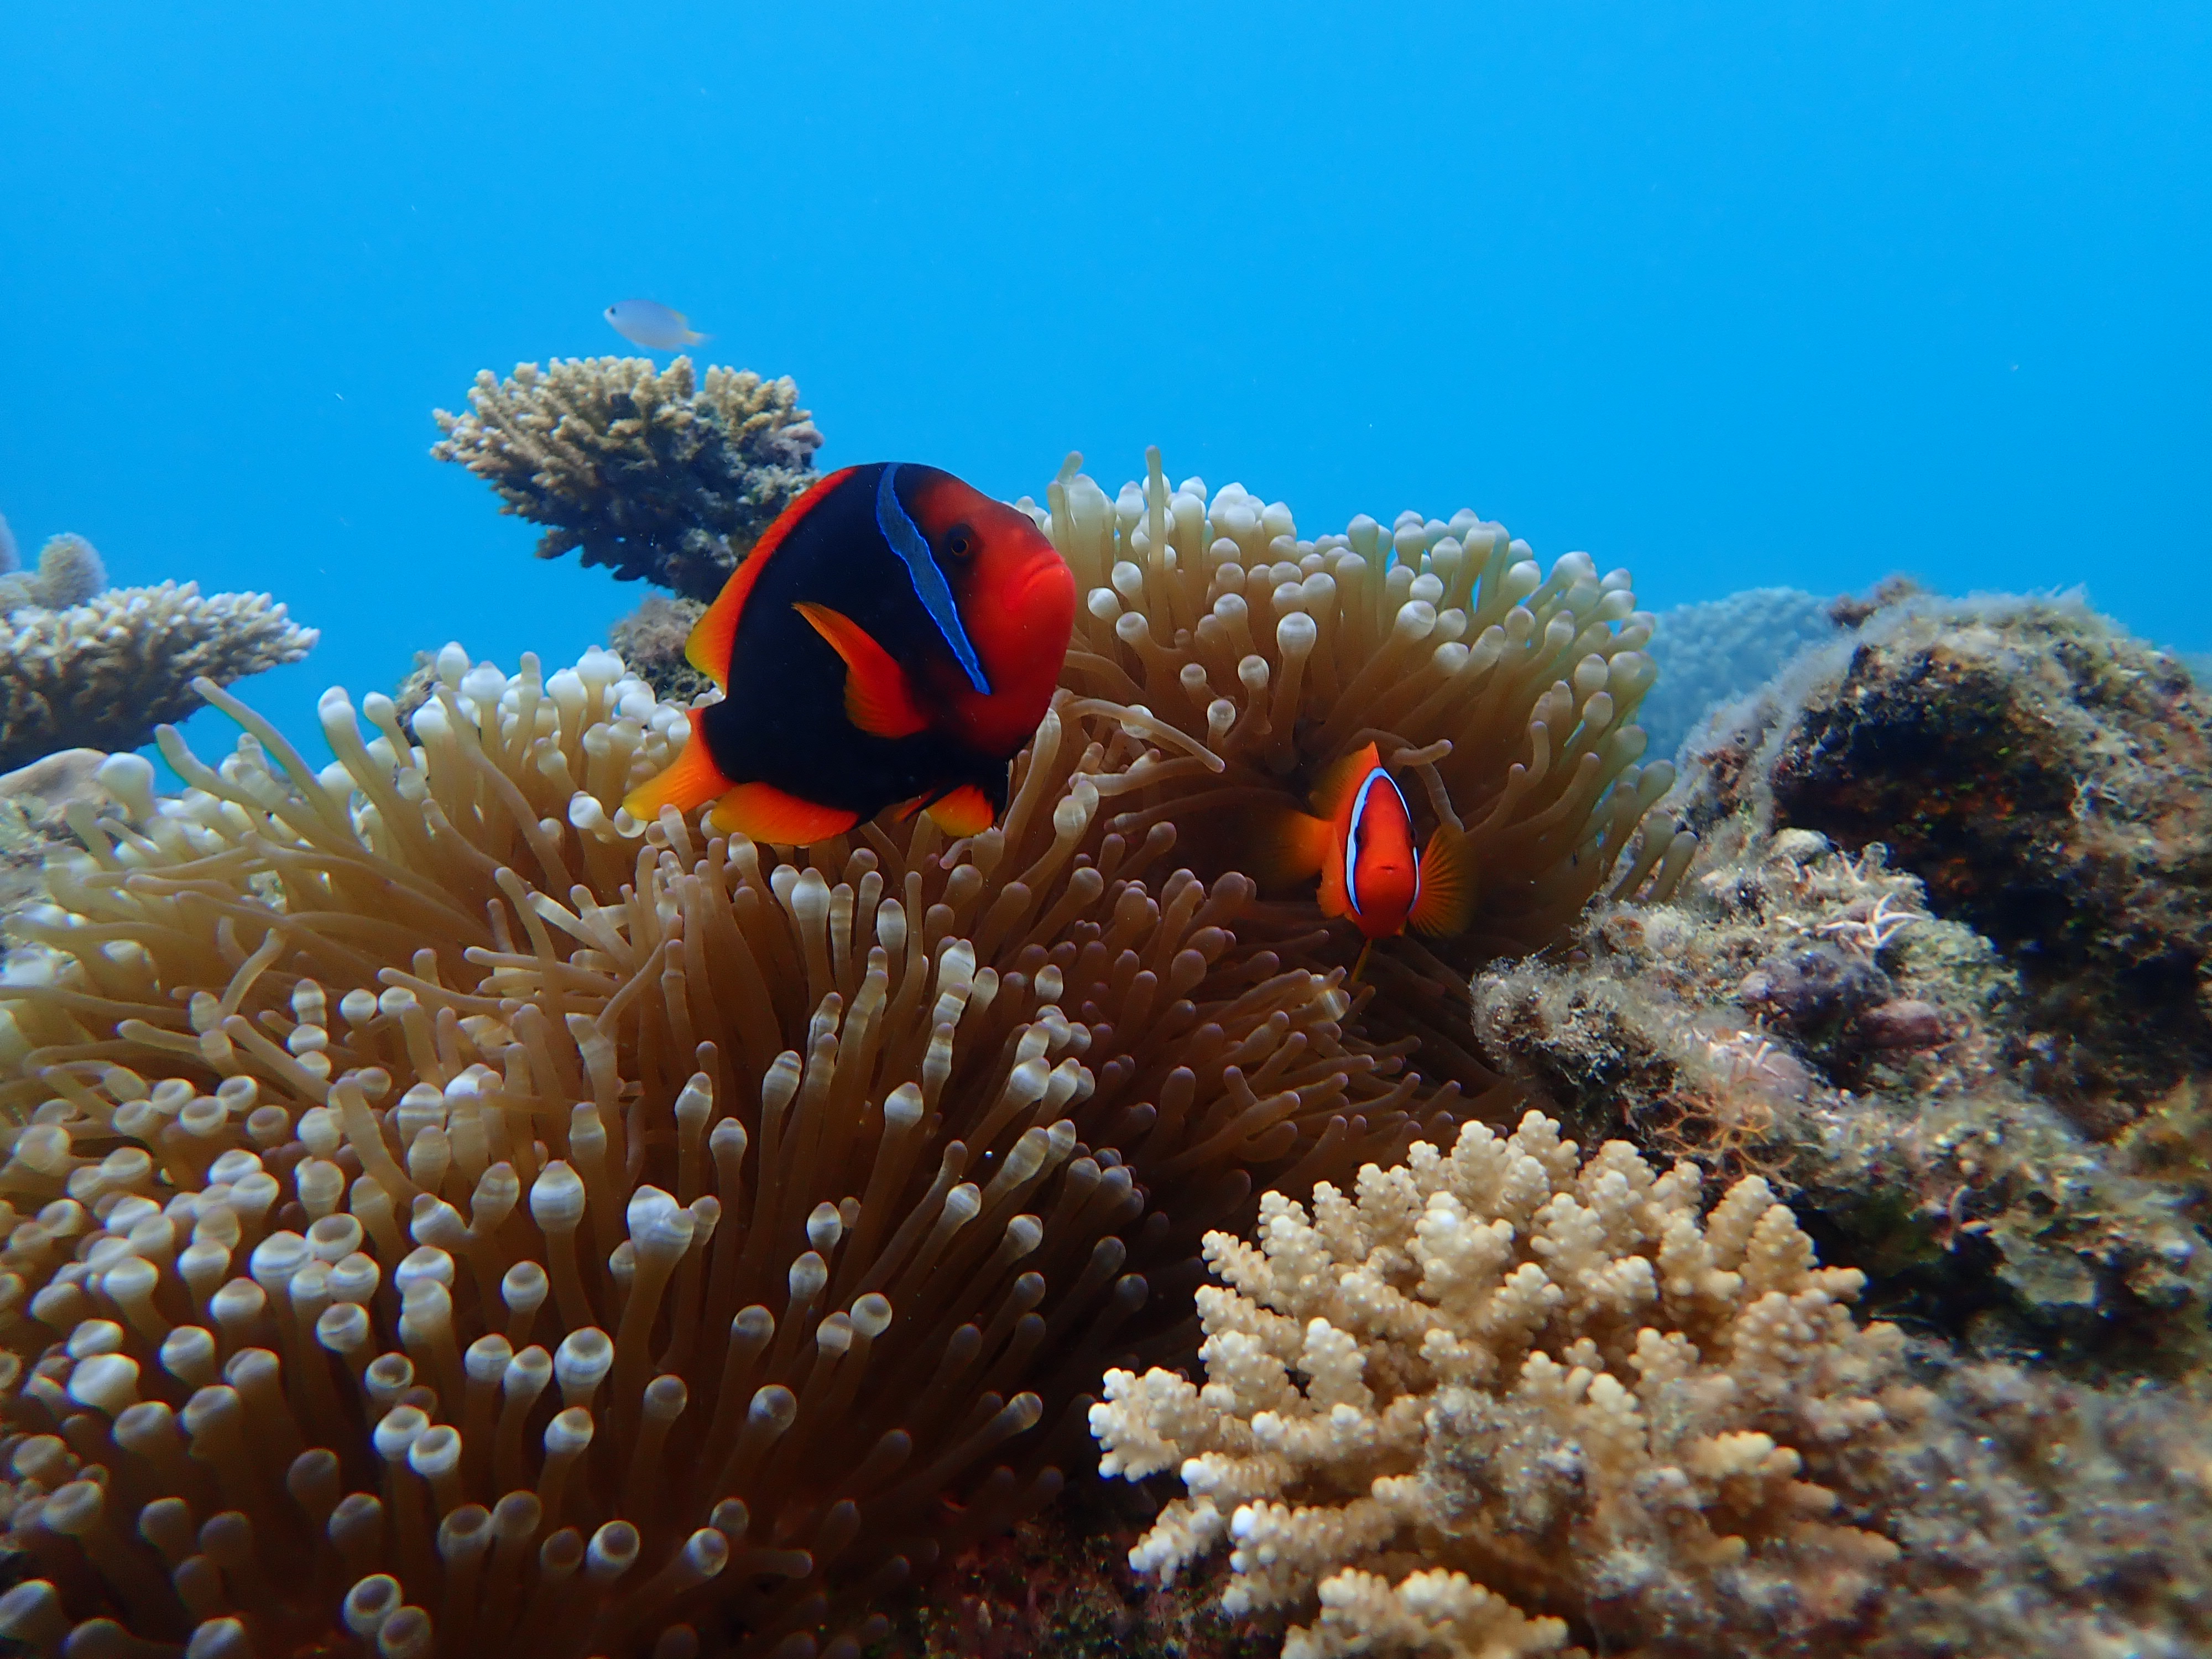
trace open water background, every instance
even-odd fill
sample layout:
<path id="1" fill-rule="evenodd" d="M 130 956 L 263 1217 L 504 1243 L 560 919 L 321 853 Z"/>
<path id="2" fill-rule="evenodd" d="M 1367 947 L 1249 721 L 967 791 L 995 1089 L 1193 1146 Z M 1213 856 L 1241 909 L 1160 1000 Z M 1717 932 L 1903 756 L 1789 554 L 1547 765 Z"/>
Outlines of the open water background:
<path id="1" fill-rule="evenodd" d="M 2069 586 L 2162 643 L 2212 650 L 2212 7 L 2179 4 L 1191 5 L 833 4 L 9 0 L 0 6 L 0 505 L 27 550 L 64 528 L 93 538 L 115 579 L 271 590 L 325 637 L 310 659 L 242 689 L 299 733 L 324 684 L 388 690 L 418 648 L 456 637 L 510 669 L 525 647 L 567 661 L 646 591 L 528 555 L 534 536 L 470 475 L 427 459 L 433 405 L 458 406 L 478 368 L 630 349 L 599 315 L 616 298 L 657 297 L 716 336 L 701 357 L 795 376 L 828 439 L 823 465 L 895 456 L 945 465 L 1000 495 L 1037 492 L 1071 447 L 1111 492 L 1158 441 L 1170 471 L 1288 500 L 1308 535 L 1408 506 L 1500 517 L 1547 559 L 1573 547 L 1633 569 L 1652 608 L 1778 583 L 1832 592 L 1903 568 L 1946 589 Z"/>

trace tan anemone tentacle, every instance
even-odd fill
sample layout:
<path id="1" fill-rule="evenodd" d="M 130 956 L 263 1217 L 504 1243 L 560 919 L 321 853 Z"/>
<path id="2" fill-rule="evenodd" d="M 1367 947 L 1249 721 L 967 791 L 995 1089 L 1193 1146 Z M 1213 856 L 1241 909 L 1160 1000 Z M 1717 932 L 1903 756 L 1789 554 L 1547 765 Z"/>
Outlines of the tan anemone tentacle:
<path id="1" fill-rule="evenodd" d="M 1587 555 L 1570 552 L 1543 574 L 1525 544 L 1467 511 L 1445 522 L 1404 514 L 1392 528 L 1361 517 L 1345 533 L 1302 539 L 1288 508 L 1230 484 L 1210 495 L 1196 478 L 1171 489 L 1155 449 L 1145 476 L 1111 499 L 1069 459 L 1034 514 L 1073 568 L 1084 596 L 1063 680 L 1083 695 L 1144 711 L 1125 728 L 1162 750 L 1158 765 L 1125 768 L 1113 825 L 1125 835 L 1172 822 L 1180 857 L 1206 878 L 1251 864 L 1254 843 L 1285 810 L 1304 809 L 1323 769 L 1371 737 L 1424 781 L 1424 822 L 1462 824 L 1479 896 L 1469 930 L 1443 940 L 1387 940 L 1375 953 L 1393 993 L 1368 1001 L 1356 1020 L 1382 1037 L 1418 1036 L 1425 1070 L 1484 1085 L 1489 1077 L 1466 1051 L 1466 976 L 1491 957 L 1543 949 L 1617 872 L 1616 896 L 1662 898 L 1680 878 L 1695 841 L 1649 812 L 1673 777 L 1666 763 L 1645 765 L 1633 711 L 1652 681 L 1650 616 L 1637 611 L 1626 571 L 1601 574 Z M 1247 923 L 1248 936 L 1273 927 L 1286 960 L 1310 967 L 1349 966 L 1363 941 L 1346 925 L 1314 951 L 1311 887 L 1283 890 L 1285 914 Z M 1219 770 L 1169 757 L 1203 748 Z"/>
<path id="2" fill-rule="evenodd" d="M 878 1599 L 961 1542 L 1050 1496 L 1079 1395 L 1108 1363 L 1166 1355 L 1188 1316 L 1148 1287 L 1194 1280 L 1203 1231 L 1242 1218 L 1255 1184 L 1346 1175 L 1449 1115 L 1390 1052 L 1346 1038 L 1342 988 L 1243 938 L 1252 884 L 1177 870 L 1169 825 L 1121 835 L 1111 807 L 1132 775 L 1164 768 L 1144 713 L 1062 698 L 1019 766 L 1006 824 L 949 847 L 929 823 L 879 824 L 797 860 L 670 815 L 642 825 L 618 810 L 624 792 L 672 757 L 689 725 L 601 652 L 561 672 L 506 675 L 449 647 L 432 697 L 403 726 L 387 699 L 323 702 L 337 765 L 316 774 L 258 720 L 219 768 L 170 743 L 192 788 L 131 823 L 103 819 L 50 880 L 49 982 L 0 991 L 0 1414 L 16 1437 L 10 1531 L 39 1575 L 0 1611 L 15 1635 L 113 1621 L 118 1642 L 440 1654 L 851 1653 L 884 1636 Z"/>

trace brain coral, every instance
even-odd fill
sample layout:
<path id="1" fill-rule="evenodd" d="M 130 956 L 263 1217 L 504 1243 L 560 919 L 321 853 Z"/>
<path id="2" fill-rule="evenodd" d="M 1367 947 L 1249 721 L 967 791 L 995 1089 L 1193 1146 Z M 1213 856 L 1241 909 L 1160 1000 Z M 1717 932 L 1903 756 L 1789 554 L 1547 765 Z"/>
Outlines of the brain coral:
<path id="1" fill-rule="evenodd" d="M 37 1575 L 0 1600 L 0 1624 L 40 1650 L 124 1654 L 138 1638 L 210 1655 L 276 1655 L 357 1640 L 385 1653 L 854 1655 L 883 1632 L 873 1602 L 954 1544 L 1048 1498 L 1101 1367 L 1169 1338 L 1182 1316 L 1150 1288 L 1195 1282 L 1197 1237 L 1263 1181 L 1305 1182 L 1395 1152 L 1413 1134 L 1417 1081 L 1342 1034 L 1343 993 L 1237 936 L 1250 884 L 1175 871 L 1165 824 L 1127 838 L 1105 823 L 1154 753 L 1065 693 L 1022 763 L 1005 827 L 948 849 L 925 819 L 780 860 L 770 848 L 609 814 L 684 724 L 604 653 L 559 673 L 508 676 L 448 647 L 435 695 L 404 729 L 387 699 L 323 701 L 335 764 L 314 772 L 258 716 L 208 687 L 249 732 L 216 769 L 163 737 L 189 793 L 93 826 L 89 850 L 48 878 L 57 908 L 25 922 L 61 966 L 3 994 L 9 1159 L 0 1171 L 0 1302 L 10 1535 Z"/>

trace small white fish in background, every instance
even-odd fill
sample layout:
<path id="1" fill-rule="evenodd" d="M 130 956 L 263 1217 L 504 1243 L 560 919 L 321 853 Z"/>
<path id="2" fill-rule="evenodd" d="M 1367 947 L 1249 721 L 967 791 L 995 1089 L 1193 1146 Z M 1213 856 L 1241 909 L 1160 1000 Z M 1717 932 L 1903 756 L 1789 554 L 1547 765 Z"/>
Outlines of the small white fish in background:
<path id="1" fill-rule="evenodd" d="M 628 299 L 606 307 L 603 314 L 612 327 L 627 340 L 651 349 L 672 350 L 704 343 L 710 336 L 692 330 L 684 314 L 650 300 Z"/>

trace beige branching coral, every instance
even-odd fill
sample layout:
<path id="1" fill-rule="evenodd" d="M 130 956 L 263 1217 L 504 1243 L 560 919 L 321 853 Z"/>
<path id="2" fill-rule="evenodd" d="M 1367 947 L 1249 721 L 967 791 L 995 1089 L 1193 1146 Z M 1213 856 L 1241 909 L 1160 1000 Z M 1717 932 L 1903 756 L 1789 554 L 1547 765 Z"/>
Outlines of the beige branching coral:
<path id="1" fill-rule="evenodd" d="M 111 590 L 57 610 L 28 605 L 0 623 L 0 769 L 10 769 L 64 747 L 129 750 L 149 741 L 158 724 L 181 719 L 200 705 L 192 683 L 202 677 L 221 684 L 304 657 L 319 638 L 319 631 L 293 623 L 284 606 L 262 593 L 201 594 L 196 583 Z"/>
<path id="2" fill-rule="evenodd" d="M 1465 975 L 1488 959 L 1547 945 L 1596 891 L 1661 896 L 1679 879 L 1696 842 L 1648 813 L 1674 779 L 1670 764 L 1641 765 L 1645 740 L 1632 717 L 1653 679 L 1650 616 L 1638 611 L 1626 571 L 1601 575 L 1586 554 L 1567 554 L 1545 575 L 1524 544 L 1468 511 L 1446 522 L 1405 514 L 1389 532 L 1363 516 L 1344 534 L 1302 540 L 1289 508 L 1228 485 L 1208 501 L 1198 479 L 1170 490 L 1155 450 L 1146 477 L 1111 499 L 1069 459 L 1038 517 L 1086 593 L 1065 681 L 1091 695 L 1138 706 L 1180 735 L 1162 744 L 1170 757 L 1116 821 L 1127 834 L 1171 817 L 1199 871 L 1250 867 L 1251 837 L 1268 811 L 1303 801 L 1323 767 L 1372 738 L 1389 763 L 1408 769 L 1412 799 L 1468 832 L 1479 890 L 1476 924 L 1468 934 L 1427 948 L 1405 939 L 1376 953 L 1375 1016 L 1420 1036 L 1429 1057 L 1464 1056 Z M 1218 772 L 1187 750 L 1205 745 L 1228 763 Z"/>
<path id="3" fill-rule="evenodd" d="M 479 372 L 465 413 L 434 412 L 445 437 L 430 452 L 435 459 L 459 462 L 493 486 L 504 501 L 502 510 L 548 527 L 536 550 L 548 559 L 580 548 L 585 565 L 607 565 L 620 580 L 646 579 L 696 599 L 711 600 L 762 531 L 815 479 L 812 458 L 822 440 L 788 377 L 767 381 L 750 372 L 712 366 L 696 380 L 690 359 L 680 356 L 664 371 L 645 358 L 560 359 L 548 369 L 524 362 L 505 381 Z"/>
<path id="4" fill-rule="evenodd" d="M 1420 1142 L 1402 1169 L 1363 1169 L 1352 1196 L 1322 1182 L 1309 1210 L 1275 1193 L 1263 1196 L 1256 1246 L 1218 1232 L 1205 1245 L 1222 1285 L 1199 1291 L 1207 1382 L 1200 1388 L 1173 1371 L 1112 1371 L 1091 1419 L 1106 1473 L 1133 1479 L 1176 1469 L 1188 1489 L 1132 1553 L 1132 1565 L 1170 1576 L 1225 1540 L 1232 1545 L 1230 1611 L 1286 1609 L 1310 1616 L 1285 1649 L 1295 1659 L 1366 1652 L 1498 1656 L 1554 1651 L 1573 1638 L 1609 1652 L 1825 1651 L 1847 1632 L 1899 1553 L 1888 1536 L 1860 1525 L 1841 1498 L 1923 1401 L 1898 1378 L 1899 1332 L 1852 1319 L 1858 1272 L 1817 1266 L 1810 1243 L 1759 1178 L 1744 1178 L 1701 1217 L 1698 1172 L 1686 1163 L 1659 1174 L 1621 1141 L 1584 1160 L 1550 1120 L 1531 1112 L 1509 1138 L 1468 1124 L 1449 1154 Z"/>
<path id="5" fill-rule="evenodd" d="M 9 1538 L 35 1565 L 0 1606 L 8 1634 L 77 1659 L 187 1641 L 195 1656 L 351 1650 L 386 1655 L 854 1655 L 883 1632 L 872 1604 L 951 1547 L 1052 1493 L 1056 1449 L 1082 1442 L 1078 1397 L 1113 1357 L 1172 1338 L 1182 1316 L 1152 1285 L 1195 1283 L 1200 1233 L 1237 1212 L 1256 1179 L 1310 1182 L 1406 1145 L 1416 1082 L 1339 1034 L 1344 994 L 1235 935 L 1250 884 L 1175 872 L 1165 825 L 1130 840 L 1105 829 L 1112 805 L 1155 761 L 1110 720 L 1063 697 L 1021 761 L 1005 827 L 947 848 L 927 820 L 815 847 L 802 864 L 665 817 L 639 826 L 616 805 L 688 728 L 604 652 L 559 673 L 507 675 L 448 647 L 434 698 L 403 729 L 387 698 L 323 700 L 333 765 L 314 772 L 258 715 L 206 688 L 250 732 L 215 769 L 163 736 L 188 794 L 156 802 L 143 762 L 109 763 L 131 823 L 81 818 L 88 851 L 49 874 L 52 908 L 21 924 L 62 961 L 49 983 L 0 989 L 7 1161 L 0 1171 L 0 1319 Z"/>

